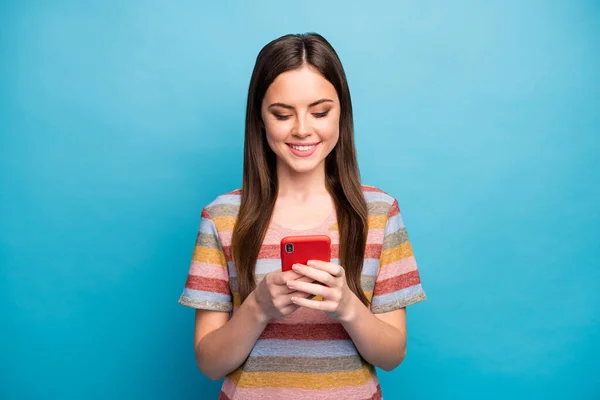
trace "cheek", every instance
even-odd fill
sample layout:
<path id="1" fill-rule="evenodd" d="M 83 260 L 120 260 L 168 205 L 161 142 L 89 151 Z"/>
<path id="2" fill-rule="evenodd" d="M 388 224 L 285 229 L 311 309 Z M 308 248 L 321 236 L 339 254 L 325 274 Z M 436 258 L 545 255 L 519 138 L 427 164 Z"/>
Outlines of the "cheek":
<path id="1" fill-rule="evenodd" d="M 339 137 L 339 120 L 328 120 L 322 127 L 321 131 L 323 140 L 331 141 L 335 145 Z"/>
<path id="2" fill-rule="evenodd" d="M 287 137 L 287 130 L 282 127 L 283 124 L 265 124 L 265 130 L 266 138 L 268 143 L 273 150 L 276 151 L 275 147 L 281 146 Z"/>

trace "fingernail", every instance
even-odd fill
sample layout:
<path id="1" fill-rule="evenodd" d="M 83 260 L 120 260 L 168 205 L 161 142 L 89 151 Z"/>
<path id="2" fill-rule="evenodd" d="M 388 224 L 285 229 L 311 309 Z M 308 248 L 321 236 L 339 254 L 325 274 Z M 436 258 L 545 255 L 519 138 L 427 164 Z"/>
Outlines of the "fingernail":
<path id="1" fill-rule="evenodd" d="M 295 263 L 292 267 L 293 270 L 296 271 L 300 269 L 300 266 L 296 264 Z"/>

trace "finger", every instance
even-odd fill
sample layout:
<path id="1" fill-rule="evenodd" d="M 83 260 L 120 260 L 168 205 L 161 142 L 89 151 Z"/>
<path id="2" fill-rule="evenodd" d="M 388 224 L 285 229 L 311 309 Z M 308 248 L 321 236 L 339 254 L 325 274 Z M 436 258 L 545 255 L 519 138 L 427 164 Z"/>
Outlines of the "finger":
<path id="1" fill-rule="evenodd" d="M 286 283 L 285 279 L 282 278 L 280 273 L 273 272 L 266 275 L 263 280 L 266 284 L 269 292 L 272 298 L 276 298 L 283 295 L 287 295 L 293 292 L 294 290 L 289 288 Z"/>
<path id="2" fill-rule="evenodd" d="M 315 280 L 309 277 L 300 275 L 302 276 L 301 277 L 297 279 L 292 280 L 292 281 L 296 281 L 312 283 L 316 281 Z M 290 282 L 289 280 L 288 282 Z"/>
<path id="3" fill-rule="evenodd" d="M 291 281 L 287 284 L 290 289 L 310 294 L 318 296 L 322 296 L 324 298 L 329 298 L 331 295 L 332 289 L 326 286 L 319 284 L 297 281 Z"/>
<path id="4" fill-rule="evenodd" d="M 328 301 L 319 301 L 311 300 L 299 297 L 293 297 L 292 300 L 293 304 L 299 305 L 299 306 L 311 309 L 320 311 L 331 312 L 335 311 L 335 303 Z"/>
<path id="5" fill-rule="evenodd" d="M 288 271 L 282 272 L 283 275 L 286 280 L 286 284 L 287 282 L 287 281 L 299 279 L 303 277 L 304 276 L 299 273 L 295 271 L 292 270 Z"/>
<path id="6" fill-rule="evenodd" d="M 290 294 L 296 292 L 302 293 L 296 289 L 292 287 L 289 286 L 289 283 L 292 282 L 296 282 L 300 280 L 293 280 L 295 281 L 288 281 L 288 284 L 286 285 L 277 286 L 279 287 L 277 288 L 281 288 L 279 293 L 284 294 Z M 309 283 L 315 282 L 311 279 Z M 319 286 L 323 286 L 321 285 L 319 284 Z"/>
<path id="7" fill-rule="evenodd" d="M 288 296 L 287 294 L 288 302 L 288 303 L 292 304 L 292 298 L 295 297 L 306 298 L 311 299 L 315 297 L 315 295 L 308 293 L 300 291 L 292 291 Z"/>
<path id="8" fill-rule="evenodd" d="M 294 271 L 275 271 L 268 274 L 270 277 L 270 283 L 277 285 L 286 285 L 287 281 L 299 278 L 303 276 Z"/>
<path id="9" fill-rule="evenodd" d="M 280 297 L 281 295 L 284 299 L 276 301 L 282 306 L 280 307 L 286 307 L 291 304 L 293 304 L 292 302 L 292 298 L 295 297 L 306 298 L 311 299 L 315 297 L 315 295 L 295 290 L 289 289 L 289 293 L 281 293 Z"/>
<path id="10" fill-rule="evenodd" d="M 344 268 L 339 265 L 328 262 L 317 260 L 308 260 L 307 265 L 326 272 L 335 277 L 340 277 L 344 275 Z"/>
<path id="11" fill-rule="evenodd" d="M 299 274 L 300 278 L 288 281 L 288 283 L 291 282 L 298 282 L 296 281 L 312 283 L 316 282 L 314 279 L 300 275 Z M 279 286 L 284 290 L 280 293 L 291 293 L 295 290 L 294 289 L 290 289 L 290 287 L 286 285 L 284 285 Z M 319 285 L 321 285 L 320 282 Z"/>
<path id="12" fill-rule="evenodd" d="M 298 264 L 294 264 L 293 269 L 304 276 L 311 278 L 316 281 L 320 282 L 328 286 L 333 286 L 333 281 L 334 277 L 329 273 L 325 271 L 314 268 L 309 266 Z"/>

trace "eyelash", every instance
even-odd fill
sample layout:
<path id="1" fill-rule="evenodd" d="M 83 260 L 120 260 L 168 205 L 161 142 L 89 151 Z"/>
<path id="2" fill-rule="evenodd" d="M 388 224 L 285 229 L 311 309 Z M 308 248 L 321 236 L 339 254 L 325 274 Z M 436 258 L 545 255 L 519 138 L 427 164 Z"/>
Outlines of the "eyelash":
<path id="1" fill-rule="evenodd" d="M 328 115 L 329 111 L 328 111 L 321 113 L 316 113 L 312 115 L 316 117 L 317 118 L 322 118 Z M 285 116 L 284 115 L 274 114 L 277 120 L 286 120 L 290 117 L 289 115 Z"/>

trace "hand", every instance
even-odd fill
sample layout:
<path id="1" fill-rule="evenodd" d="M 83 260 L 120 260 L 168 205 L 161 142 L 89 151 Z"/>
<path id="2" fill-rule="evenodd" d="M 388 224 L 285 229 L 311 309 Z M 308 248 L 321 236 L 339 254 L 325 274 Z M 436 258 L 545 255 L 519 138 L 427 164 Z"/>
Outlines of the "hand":
<path id="1" fill-rule="evenodd" d="M 324 311 L 332 318 L 341 321 L 349 321 L 354 314 L 354 307 L 356 296 L 347 285 L 344 268 L 338 265 L 321 261 L 316 261 L 310 260 L 307 265 L 295 264 L 292 269 L 299 274 L 318 283 L 313 283 L 300 280 L 291 280 L 286 283 L 290 290 L 318 296 L 322 296 L 323 300 L 319 301 L 312 300 L 296 294 L 291 295 L 291 299 L 294 304 L 316 310 Z"/>
<path id="2" fill-rule="evenodd" d="M 258 307 L 259 315 L 259 319 L 265 323 L 274 318 L 282 317 L 290 314 L 297 310 L 299 306 L 292 303 L 291 298 L 296 297 L 304 298 L 309 297 L 313 297 L 308 294 L 295 291 L 291 289 L 287 286 L 287 282 L 294 280 L 304 283 L 313 282 L 313 279 L 301 275 L 293 271 L 275 271 L 267 274 L 261 281 L 252 293 Z"/>

